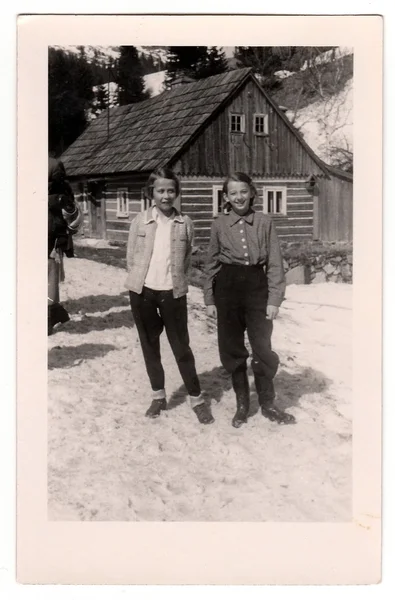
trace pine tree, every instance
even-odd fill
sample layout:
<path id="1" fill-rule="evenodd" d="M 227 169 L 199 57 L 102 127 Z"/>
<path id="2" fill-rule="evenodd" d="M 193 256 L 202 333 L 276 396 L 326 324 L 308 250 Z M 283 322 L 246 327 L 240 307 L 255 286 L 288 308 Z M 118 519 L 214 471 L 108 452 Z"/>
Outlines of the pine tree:
<path id="1" fill-rule="evenodd" d="M 193 46 L 182 46 L 180 47 L 169 47 L 167 57 L 166 68 L 167 66 L 167 73 L 165 81 L 166 87 L 171 87 L 171 84 L 178 75 L 183 74 L 196 80 L 198 69 L 204 64 L 207 48 L 203 46 L 199 47 Z"/>
<path id="2" fill-rule="evenodd" d="M 92 74 L 83 51 L 78 55 L 67 53 L 60 49 L 49 48 L 48 63 L 48 138 L 49 150 L 60 155 L 83 131 L 88 123 L 87 114 L 92 105 L 94 99 Z"/>
<path id="3" fill-rule="evenodd" d="M 94 106 L 92 110 L 93 115 L 98 116 L 101 112 L 109 107 L 109 101 L 107 85 L 103 84 L 99 85 L 95 97 L 95 101 Z"/>
<path id="4" fill-rule="evenodd" d="M 117 67 L 115 72 L 116 76 L 116 82 L 118 85 L 118 91 L 119 105 L 124 105 L 141 101 L 149 97 L 144 91 L 143 71 L 137 50 L 134 46 L 120 46 L 120 56 L 117 62 Z"/>
<path id="5" fill-rule="evenodd" d="M 216 46 L 206 48 L 206 52 L 197 66 L 196 75 L 198 79 L 207 77 L 212 75 L 216 75 L 228 71 L 228 65 L 224 51 Z"/>
<path id="6" fill-rule="evenodd" d="M 235 48 L 234 55 L 236 59 L 238 67 L 251 67 L 255 73 L 263 77 L 263 86 L 268 89 L 272 89 L 281 86 L 281 82 L 273 76 L 275 72 L 282 69 L 282 60 L 279 54 L 274 47 L 244 47 L 240 46 Z"/>

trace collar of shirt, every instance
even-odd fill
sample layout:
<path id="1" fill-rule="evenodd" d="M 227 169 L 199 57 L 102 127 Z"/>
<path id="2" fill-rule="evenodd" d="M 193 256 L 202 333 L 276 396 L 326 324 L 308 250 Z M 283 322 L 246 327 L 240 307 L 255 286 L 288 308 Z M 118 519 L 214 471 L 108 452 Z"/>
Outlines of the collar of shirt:
<path id="1" fill-rule="evenodd" d="M 253 223 L 255 211 L 254 210 L 250 208 L 248 212 L 244 215 L 239 215 L 232 210 L 229 214 L 230 226 L 232 226 L 238 222 L 242 219 L 246 222 L 250 224 L 252 224 Z"/>
<path id="2" fill-rule="evenodd" d="M 159 217 L 158 215 L 158 211 L 155 206 L 152 206 L 147 209 L 145 217 L 145 224 L 156 221 L 157 222 Z M 169 218 L 167 219 L 171 219 L 179 222 L 183 224 L 184 220 L 181 214 L 173 207 L 173 211 Z"/>

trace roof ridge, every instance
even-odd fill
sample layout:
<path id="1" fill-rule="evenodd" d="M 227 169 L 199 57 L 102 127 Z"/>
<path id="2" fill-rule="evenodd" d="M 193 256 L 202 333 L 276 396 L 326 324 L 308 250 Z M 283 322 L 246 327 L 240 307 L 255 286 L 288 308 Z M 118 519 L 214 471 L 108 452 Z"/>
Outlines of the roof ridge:
<path id="1" fill-rule="evenodd" d="M 252 67 L 244 67 L 242 68 L 237 68 L 228 70 L 222 73 L 212 75 L 189 82 L 172 89 L 172 88 L 165 90 L 159 94 L 140 101 L 141 102 L 130 103 L 125 105 L 112 107 L 109 110 L 113 112 L 118 111 L 127 107 L 134 107 L 153 102 L 157 102 L 166 96 L 166 99 L 173 97 L 170 95 L 183 95 L 182 92 L 193 92 L 193 86 L 197 87 L 203 83 L 216 78 L 220 78 L 233 73 L 238 75 L 237 79 L 244 77 L 248 72 L 252 72 Z M 226 86 L 226 83 L 222 84 Z"/>

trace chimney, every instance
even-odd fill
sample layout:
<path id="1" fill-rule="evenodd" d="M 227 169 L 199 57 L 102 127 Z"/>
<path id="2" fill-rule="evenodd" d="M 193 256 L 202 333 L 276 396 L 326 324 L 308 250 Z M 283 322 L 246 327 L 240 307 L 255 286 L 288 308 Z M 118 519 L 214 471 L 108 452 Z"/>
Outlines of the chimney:
<path id="1" fill-rule="evenodd" d="M 184 72 L 183 71 L 179 71 L 171 84 L 171 89 L 178 87 L 182 85 L 191 83 L 197 81 L 191 77 Z"/>

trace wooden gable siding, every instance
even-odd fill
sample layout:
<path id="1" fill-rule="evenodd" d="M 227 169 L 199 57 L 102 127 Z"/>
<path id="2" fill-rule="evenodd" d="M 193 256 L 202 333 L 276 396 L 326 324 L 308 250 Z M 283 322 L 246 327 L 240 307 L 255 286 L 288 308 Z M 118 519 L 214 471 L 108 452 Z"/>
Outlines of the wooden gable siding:
<path id="1" fill-rule="evenodd" d="M 352 181 L 347 181 L 332 175 L 330 180 L 324 180 L 319 182 L 319 197 L 317 205 L 318 238 L 323 241 L 352 241 L 353 237 L 353 185 Z"/>
<path id="2" fill-rule="evenodd" d="M 299 176 L 306 177 L 311 175 L 322 176 L 323 172 L 301 143 L 293 131 L 286 124 L 283 119 L 268 101 L 254 80 L 249 80 L 223 110 L 216 115 L 173 165 L 176 172 L 183 176 L 196 175 L 225 177 L 230 171 L 244 171 L 254 176 L 275 177 Z M 254 113 L 269 114 L 269 136 L 260 136 L 253 133 Z M 245 134 L 231 133 L 229 129 L 229 117 L 231 113 L 240 113 L 245 115 Z"/>

